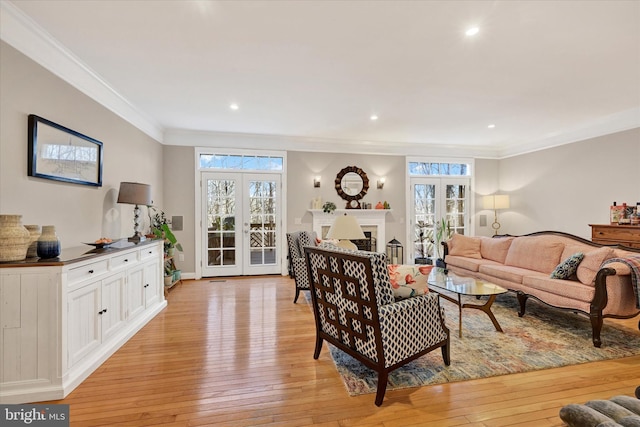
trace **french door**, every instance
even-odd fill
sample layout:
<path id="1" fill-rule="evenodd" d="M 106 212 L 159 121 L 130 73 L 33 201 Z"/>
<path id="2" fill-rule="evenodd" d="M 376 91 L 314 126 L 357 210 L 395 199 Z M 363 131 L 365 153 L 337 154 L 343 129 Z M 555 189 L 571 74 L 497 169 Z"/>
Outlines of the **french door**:
<path id="1" fill-rule="evenodd" d="M 413 259 L 438 257 L 442 255 L 438 250 L 438 244 L 436 236 L 437 224 L 444 219 L 451 233 L 468 234 L 468 228 L 470 223 L 469 212 L 469 178 L 433 178 L 411 177 L 410 182 L 410 192 L 411 196 L 410 205 L 413 209 L 410 220 L 409 241 L 413 241 Z"/>
<path id="2" fill-rule="evenodd" d="M 281 270 L 281 254 L 282 242 L 280 242 L 281 212 L 281 176 L 277 174 L 257 174 L 238 172 L 202 172 L 202 275 L 206 277 L 220 276 L 272 274 L 279 274 Z"/>

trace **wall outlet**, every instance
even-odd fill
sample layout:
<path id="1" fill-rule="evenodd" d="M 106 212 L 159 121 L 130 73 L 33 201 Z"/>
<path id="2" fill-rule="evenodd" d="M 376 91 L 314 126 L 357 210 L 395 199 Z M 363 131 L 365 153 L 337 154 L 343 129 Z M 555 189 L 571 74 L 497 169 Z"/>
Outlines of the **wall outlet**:
<path id="1" fill-rule="evenodd" d="M 294 218 L 294 224 L 297 225 L 301 225 L 302 223 L 302 219 L 300 218 Z"/>
<path id="2" fill-rule="evenodd" d="M 185 259 L 184 254 L 180 253 L 178 259 L 180 260 L 178 261 L 184 262 Z"/>
<path id="3" fill-rule="evenodd" d="M 487 225 L 487 215 L 480 215 L 479 218 L 479 225 L 482 227 L 486 227 Z"/>

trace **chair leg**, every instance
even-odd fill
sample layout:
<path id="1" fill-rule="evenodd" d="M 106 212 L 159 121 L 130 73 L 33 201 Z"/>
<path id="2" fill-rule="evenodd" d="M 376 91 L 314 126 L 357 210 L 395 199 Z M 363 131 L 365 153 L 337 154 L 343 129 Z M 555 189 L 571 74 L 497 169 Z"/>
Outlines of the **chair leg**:
<path id="1" fill-rule="evenodd" d="M 296 288 L 296 293 L 294 299 L 294 301 L 292 302 L 296 303 L 300 293 L 300 289 L 298 288 Z"/>
<path id="2" fill-rule="evenodd" d="M 386 390 L 388 377 L 388 372 L 384 371 L 380 371 L 378 377 L 378 383 L 376 396 L 375 401 L 375 406 L 381 406 L 383 401 Z"/>
<path id="3" fill-rule="evenodd" d="M 314 354 L 313 358 L 317 360 L 318 359 L 322 348 L 323 340 L 320 336 L 316 336 L 316 343 L 315 347 Z"/>
<path id="4" fill-rule="evenodd" d="M 441 347 L 442 354 L 445 365 L 448 366 L 450 365 L 450 342 L 448 339 L 445 345 Z"/>

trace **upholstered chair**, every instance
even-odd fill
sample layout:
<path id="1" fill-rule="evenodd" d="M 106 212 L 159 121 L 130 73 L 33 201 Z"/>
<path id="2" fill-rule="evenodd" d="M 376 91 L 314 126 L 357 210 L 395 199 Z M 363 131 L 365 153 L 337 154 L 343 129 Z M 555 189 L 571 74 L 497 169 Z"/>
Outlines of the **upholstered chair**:
<path id="1" fill-rule="evenodd" d="M 370 368 L 378 372 L 378 383 L 375 404 L 380 406 L 384 398 L 389 372 L 440 347 L 445 365 L 450 365 L 450 348 L 449 331 L 444 323 L 437 293 L 429 293 L 395 302 L 385 254 L 325 247 L 305 247 L 310 277 L 310 283 L 316 327 L 316 341 L 314 358 L 318 359 L 324 340 L 332 344 Z"/>
<path id="2" fill-rule="evenodd" d="M 296 291 L 294 299 L 294 303 L 296 303 L 301 290 L 310 290 L 309 283 L 307 265 L 305 260 L 304 247 L 307 246 L 315 246 L 315 236 L 308 232 L 304 231 L 299 231 L 286 234 L 288 246 L 289 269 L 289 275 L 294 279 L 295 283 Z"/>

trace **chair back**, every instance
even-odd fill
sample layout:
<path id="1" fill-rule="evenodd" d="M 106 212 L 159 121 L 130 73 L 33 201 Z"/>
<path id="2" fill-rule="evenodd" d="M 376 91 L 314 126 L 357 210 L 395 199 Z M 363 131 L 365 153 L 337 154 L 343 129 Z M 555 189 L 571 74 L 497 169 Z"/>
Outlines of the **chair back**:
<path id="1" fill-rule="evenodd" d="M 378 310 L 380 306 L 395 302 L 390 284 L 385 255 L 371 252 L 345 250 L 340 248 L 330 249 L 325 247 L 317 248 L 306 247 L 306 251 L 313 306 L 317 329 L 322 338 L 341 348 L 346 347 L 359 353 L 375 364 L 384 364 Z"/>

